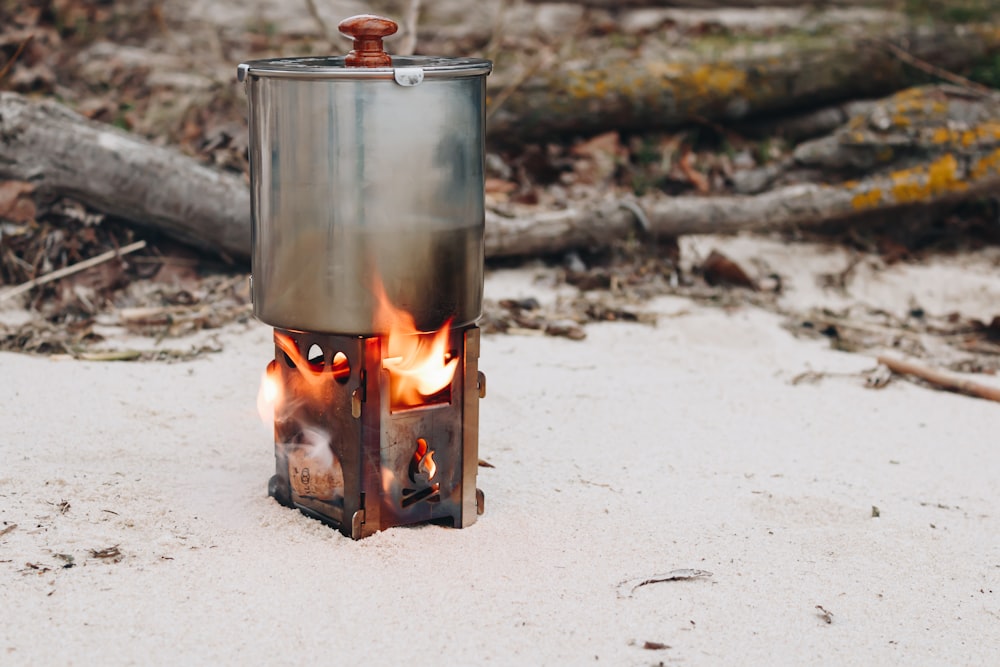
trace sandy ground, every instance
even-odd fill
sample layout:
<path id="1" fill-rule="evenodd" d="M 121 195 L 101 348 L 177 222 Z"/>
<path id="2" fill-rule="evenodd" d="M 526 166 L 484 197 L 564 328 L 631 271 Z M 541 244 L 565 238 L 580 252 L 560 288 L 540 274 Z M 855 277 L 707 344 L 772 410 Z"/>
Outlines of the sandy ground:
<path id="1" fill-rule="evenodd" d="M 248 664 L 574 664 L 991 664 L 1000 649 L 1000 454 L 998 405 L 896 381 L 883 390 L 866 389 L 855 375 L 795 386 L 789 380 L 806 369 L 851 373 L 873 366 L 869 357 L 830 351 L 823 342 L 794 339 L 771 314 L 749 308 L 727 313 L 666 297 L 649 306 L 663 315 L 658 325 L 589 325 L 586 341 L 517 336 L 485 336 L 480 363 L 490 382 L 482 410 L 480 455 L 496 467 L 479 469 L 487 513 L 465 531 L 435 526 L 390 529 L 358 543 L 267 498 L 264 485 L 273 471 L 272 443 L 254 408 L 259 375 L 272 352 L 269 329 L 261 325 L 224 332 L 225 351 L 192 362 L 173 364 L 97 363 L 0 354 L 0 665 Z M 486 289 L 492 297 L 545 296 L 529 269 L 491 274 Z M 689 568 L 711 571 L 711 577 L 630 587 L 626 582 Z M 116 546 L 119 560 L 97 558 L 90 552 Z"/>

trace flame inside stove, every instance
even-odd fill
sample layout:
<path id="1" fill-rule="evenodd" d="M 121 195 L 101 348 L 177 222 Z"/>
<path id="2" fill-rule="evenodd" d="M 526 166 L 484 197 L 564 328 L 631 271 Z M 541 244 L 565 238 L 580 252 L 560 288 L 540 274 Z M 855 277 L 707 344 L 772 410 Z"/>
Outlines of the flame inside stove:
<path id="1" fill-rule="evenodd" d="M 434 450 L 429 450 L 425 438 L 417 438 L 417 448 L 414 454 L 413 462 L 414 466 L 418 472 L 426 473 L 428 480 L 433 478 L 436 473 L 436 465 L 433 459 Z"/>
<path id="2" fill-rule="evenodd" d="M 380 332 L 387 335 L 387 351 L 382 365 L 390 374 L 390 395 L 393 409 L 415 407 L 427 404 L 427 399 L 447 388 L 452 381 L 458 365 L 458 358 L 449 358 L 449 319 L 437 332 L 425 333 L 419 332 L 411 314 L 392 305 L 385 293 L 381 283 L 377 283 L 375 292 L 379 302 L 376 325 Z"/>

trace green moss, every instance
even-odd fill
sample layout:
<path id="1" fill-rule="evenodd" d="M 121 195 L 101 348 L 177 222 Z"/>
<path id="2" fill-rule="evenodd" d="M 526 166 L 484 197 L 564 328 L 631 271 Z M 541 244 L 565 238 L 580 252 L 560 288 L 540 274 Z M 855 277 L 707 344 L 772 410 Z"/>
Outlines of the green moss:
<path id="1" fill-rule="evenodd" d="M 638 151 L 635 151 L 632 156 L 637 165 L 645 167 L 659 162 L 662 158 L 661 152 L 653 139 L 649 138 L 644 138 L 641 143 Z"/>
<path id="2" fill-rule="evenodd" d="M 984 22 L 996 17 L 1000 9 L 996 0 L 905 0 L 904 10 L 913 17 L 955 23 L 969 23 Z"/>
<path id="3" fill-rule="evenodd" d="M 128 102 L 124 102 L 119 104 L 117 112 L 111 123 L 114 126 L 129 132 L 132 128 L 127 118 L 127 113 L 135 108 L 134 104 Z"/>
<path id="4" fill-rule="evenodd" d="M 766 33 L 729 31 L 711 34 L 703 34 L 692 38 L 685 47 L 698 56 L 714 56 L 732 51 L 741 47 L 751 47 L 756 44 L 765 44 L 772 45 L 776 42 L 792 45 L 798 50 L 815 48 L 828 48 L 832 40 L 837 39 L 837 32 L 831 26 L 824 26 L 815 30 L 806 30 L 793 27 L 777 28 Z"/>
<path id="5" fill-rule="evenodd" d="M 995 88 L 1000 89 L 1000 53 L 996 53 L 973 67 L 969 74 L 969 78 L 981 84 Z"/>
<path id="6" fill-rule="evenodd" d="M 635 172 L 630 179 L 630 183 L 633 193 L 637 196 L 642 196 L 656 189 L 658 185 L 657 179 L 644 172 Z"/>

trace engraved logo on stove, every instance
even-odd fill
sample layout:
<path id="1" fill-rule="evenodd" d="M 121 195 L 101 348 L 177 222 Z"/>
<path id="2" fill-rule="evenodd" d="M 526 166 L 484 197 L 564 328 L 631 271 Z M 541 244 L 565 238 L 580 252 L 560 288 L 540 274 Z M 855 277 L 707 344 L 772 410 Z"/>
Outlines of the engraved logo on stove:
<path id="1" fill-rule="evenodd" d="M 300 497 L 328 502 L 334 502 L 343 498 L 343 471 L 339 460 L 332 452 L 329 435 L 319 429 L 304 428 L 295 440 L 286 446 L 289 468 L 289 478 L 294 494 Z"/>

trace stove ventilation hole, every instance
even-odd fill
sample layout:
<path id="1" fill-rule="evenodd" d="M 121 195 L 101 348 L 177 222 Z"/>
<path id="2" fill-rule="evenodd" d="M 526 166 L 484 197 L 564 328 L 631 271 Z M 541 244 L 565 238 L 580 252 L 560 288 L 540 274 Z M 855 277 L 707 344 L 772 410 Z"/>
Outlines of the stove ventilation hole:
<path id="1" fill-rule="evenodd" d="M 315 343 L 309 347 L 306 357 L 307 363 L 311 366 L 314 371 L 318 371 L 322 370 L 324 362 L 324 354 L 322 349 L 319 345 Z"/>
<path id="2" fill-rule="evenodd" d="M 403 488 L 402 493 L 402 507 L 406 508 L 417 502 L 425 500 L 428 502 L 435 503 L 440 501 L 440 484 L 430 482 L 436 475 L 437 466 L 433 460 L 434 450 L 429 449 L 427 441 L 423 438 L 418 438 L 416 442 L 417 447 L 409 465 L 408 474 L 410 480 L 415 486 L 424 488 Z"/>
<path id="3" fill-rule="evenodd" d="M 351 370 L 348 358 L 343 352 L 338 351 L 333 357 L 332 368 L 334 377 L 339 384 L 346 384 L 350 377 L 350 372 Z"/>

